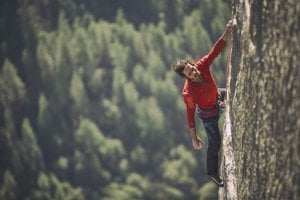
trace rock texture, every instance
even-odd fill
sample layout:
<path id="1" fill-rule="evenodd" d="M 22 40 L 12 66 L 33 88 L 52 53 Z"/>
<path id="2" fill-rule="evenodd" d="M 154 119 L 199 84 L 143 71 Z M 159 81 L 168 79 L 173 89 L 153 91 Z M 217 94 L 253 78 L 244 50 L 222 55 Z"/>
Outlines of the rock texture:
<path id="1" fill-rule="evenodd" d="M 299 185 L 300 181 L 299 173 L 300 165 L 299 151 L 300 145 L 300 53 L 300 1 L 296 0 L 232 0 L 232 14 L 237 24 L 233 29 L 232 52 L 230 65 L 231 69 L 230 89 L 227 98 L 229 102 L 225 122 L 224 145 L 224 167 L 225 179 L 224 199 L 253 200 L 285 199 L 290 200 L 300 199 L 299 194 L 300 189 Z"/>

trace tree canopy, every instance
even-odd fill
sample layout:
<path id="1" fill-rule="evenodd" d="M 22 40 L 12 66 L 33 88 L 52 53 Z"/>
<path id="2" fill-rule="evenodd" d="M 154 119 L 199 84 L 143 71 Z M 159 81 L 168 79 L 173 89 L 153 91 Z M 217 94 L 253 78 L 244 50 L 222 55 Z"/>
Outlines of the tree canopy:
<path id="1" fill-rule="evenodd" d="M 229 6 L 225 1 L 187 0 L 166 1 L 152 0 L 143 1 L 73 0 L 62 1 L 12 0 L 1 1 L 0 51 L 0 108 L 1 112 L 0 129 L 0 178 L 1 182 L 0 199 L 96 199 L 150 199 L 207 199 L 217 189 L 207 184 L 204 154 L 193 151 L 187 129 L 184 106 L 181 95 L 182 80 L 170 69 L 171 64 L 181 58 L 191 58 L 198 59 L 206 54 L 225 28 L 226 23 L 229 18 Z M 224 52 L 212 66 L 212 70 L 217 74 L 216 79 L 220 86 L 224 86 L 225 62 L 226 56 Z"/>

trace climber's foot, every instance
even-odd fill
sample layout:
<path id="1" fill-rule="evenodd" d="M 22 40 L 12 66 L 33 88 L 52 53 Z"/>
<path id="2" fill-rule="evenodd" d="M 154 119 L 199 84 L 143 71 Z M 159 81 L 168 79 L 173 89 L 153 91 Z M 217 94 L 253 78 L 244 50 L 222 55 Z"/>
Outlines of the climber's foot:
<path id="1" fill-rule="evenodd" d="M 215 182 L 219 187 L 223 187 L 224 185 L 223 180 L 216 174 L 211 174 L 213 175 L 209 175 L 209 176 L 213 182 Z"/>

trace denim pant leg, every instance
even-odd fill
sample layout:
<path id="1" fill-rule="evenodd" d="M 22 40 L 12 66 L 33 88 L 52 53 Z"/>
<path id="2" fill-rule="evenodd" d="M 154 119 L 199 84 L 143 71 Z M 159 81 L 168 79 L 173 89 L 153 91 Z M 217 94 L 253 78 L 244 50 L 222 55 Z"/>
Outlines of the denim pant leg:
<path id="1" fill-rule="evenodd" d="M 217 117 L 207 118 L 202 118 L 202 119 L 208 139 L 207 161 L 207 172 L 209 175 L 212 174 L 218 174 L 218 155 L 220 148 L 221 143 L 221 139 L 218 125 L 219 115 L 215 116 Z"/>

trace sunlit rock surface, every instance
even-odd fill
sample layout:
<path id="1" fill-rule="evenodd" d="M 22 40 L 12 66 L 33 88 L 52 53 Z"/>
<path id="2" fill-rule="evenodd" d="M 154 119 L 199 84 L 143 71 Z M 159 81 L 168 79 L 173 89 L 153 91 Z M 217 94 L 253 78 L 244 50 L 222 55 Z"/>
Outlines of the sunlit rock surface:
<path id="1" fill-rule="evenodd" d="M 242 0 L 238 1 L 232 0 L 232 16 L 236 23 L 233 33 L 233 45 L 230 65 L 231 69 L 230 89 L 228 93 L 228 99 L 229 103 L 225 122 L 224 143 L 224 166 L 225 186 L 222 198 L 244 200 L 255 199 L 259 200 L 280 199 L 294 200 L 299 199 L 300 183 L 299 175 L 300 163 L 299 153 L 300 143 L 299 133 L 300 129 L 300 34 L 299 26 L 300 22 L 300 1 L 290 0 L 283 1 L 277 0 Z"/>

